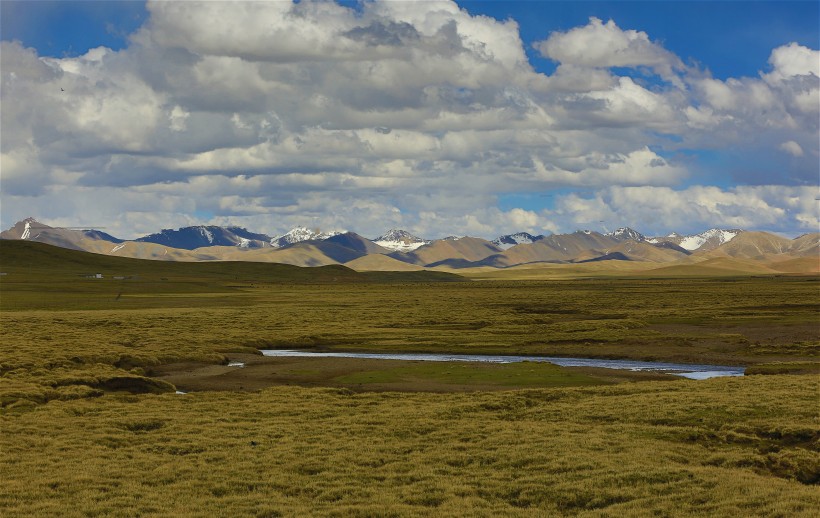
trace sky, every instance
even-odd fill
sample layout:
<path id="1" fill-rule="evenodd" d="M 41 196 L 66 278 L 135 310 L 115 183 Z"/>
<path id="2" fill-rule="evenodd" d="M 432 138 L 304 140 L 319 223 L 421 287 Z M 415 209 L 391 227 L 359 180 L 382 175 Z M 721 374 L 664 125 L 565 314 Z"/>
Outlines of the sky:
<path id="1" fill-rule="evenodd" d="M 649 235 L 696 233 L 714 227 L 769 231 L 791 236 L 820 231 L 820 3 L 813 1 L 659 1 L 569 2 L 557 1 L 133 2 L 1 1 L 0 10 L 0 226 L 5 229 L 27 216 L 55 226 L 89 226 L 128 239 L 169 228 L 203 224 L 235 225 L 276 236 L 298 225 L 325 230 L 350 230 L 372 238 L 398 227 L 425 238 L 466 235 L 489 238 L 520 231 L 543 234 L 631 227 Z"/>

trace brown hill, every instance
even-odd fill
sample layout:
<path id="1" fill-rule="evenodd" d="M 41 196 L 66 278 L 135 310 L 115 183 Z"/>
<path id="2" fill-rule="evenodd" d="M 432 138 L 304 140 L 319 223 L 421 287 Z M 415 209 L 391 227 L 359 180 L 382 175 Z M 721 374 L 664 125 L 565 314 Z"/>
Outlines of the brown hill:
<path id="1" fill-rule="evenodd" d="M 409 253 L 394 252 L 388 255 L 400 261 L 423 266 L 448 260 L 459 260 L 471 262 L 478 261 L 491 255 L 501 253 L 501 249 L 490 242 L 480 238 L 464 237 L 463 238 L 436 240 Z"/>
<path id="2" fill-rule="evenodd" d="M 302 266 L 321 266 L 335 264 L 339 262 L 329 257 L 319 248 L 315 244 L 309 243 L 299 243 L 299 244 L 280 249 L 270 250 L 260 250 L 260 252 L 267 252 L 258 254 L 259 257 L 264 257 L 264 260 L 272 262 Z"/>
<path id="3" fill-rule="evenodd" d="M 86 242 L 82 243 L 85 251 L 107 255 L 140 259 L 180 261 L 211 261 L 221 259 L 215 251 L 206 253 L 195 250 L 185 250 L 168 247 L 160 244 L 145 242 L 126 241 L 118 244 L 105 241 L 98 241 L 92 243 Z"/>
<path id="4" fill-rule="evenodd" d="M 58 228 L 52 227 L 38 222 L 32 218 L 28 218 L 19 222 L 9 229 L 0 233 L 0 239 L 24 240 L 38 242 L 75 250 L 85 250 L 84 242 L 99 240 L 99 236 L 105 234 L 90 231 L 87 236 L 85 232 L 77 230 Z"/>
<path id="5" fill-rule="evenodd" d="M 801 236 L 793 240 L 789 248 L 789 252 L 794 255 L 816 257 L 820 256 L 820 233 L 809 233 Z"/>
<path id="6" fill-rule="evenodd" d="M 380 254 L 370 254 L 353 260 L 343 264 L 356 271 L 417 271 L 424 270 L 423 267 L 398 260 L 389 256 Z"/>
<path id="7" fill-rule="evenodd" d="M 721 257 L 752 258 L 763 259 L 770 255 L 786 253 L 792 245 L 792 241 L 786 238 L 765 232 L 743 232 L 727 243 L 713 250 L 702 253 L 697 251 L 695 255 L 708 258 Z"/>

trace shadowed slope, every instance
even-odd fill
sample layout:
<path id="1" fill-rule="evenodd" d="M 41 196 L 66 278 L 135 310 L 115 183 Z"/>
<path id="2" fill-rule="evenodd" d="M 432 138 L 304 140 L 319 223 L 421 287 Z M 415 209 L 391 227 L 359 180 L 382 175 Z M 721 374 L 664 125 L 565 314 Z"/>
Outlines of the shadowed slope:
<path id="1" fill-rule="evenodd" d="M 629 240 L 621 243 L 607 250 L 607 254 L 622 254 L 630 260 L 664 263 L 685 259 L 689 255 L 686 251 L 675 245 L 661 247 L 650 244 Z"/>
<path id="2" fill-rule="evenodd" d="M 23 241 L 0 240 L 0 269 L 8 275 L 3 277 L 5 281 L 12 281 L 23 276 L 29 279 L 33 276 L 45 278 L 56 276 L 69 278 L 99 273 L 105 278 L 112 276 L 125 276 L 144 280 L 169 279 L 195 279 L 204 283 L 219 281 L 302 282 L 306 283 L 323 282 L 383 282 L 453 281 L 462 279 L 456 275 L 437 272 L 401 272 L 390 274 L 378 272 L 360 273 L 344 266 L 335 264 L 316 268 L 305 268 L 286 264 L 243 261 L 239 262 L 216 261 L 210 262 L 186 262 L 160 261 L 115 257 L 73 250 L 35 242 Z"/>

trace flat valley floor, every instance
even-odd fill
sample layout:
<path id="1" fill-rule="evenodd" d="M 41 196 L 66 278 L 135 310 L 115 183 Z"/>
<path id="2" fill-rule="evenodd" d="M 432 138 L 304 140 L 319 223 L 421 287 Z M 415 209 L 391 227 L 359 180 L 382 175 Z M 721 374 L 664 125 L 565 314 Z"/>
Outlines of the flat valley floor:
<path id="1" fill-rule="evenodd" d="M 0 285 L 0 474 L 0 514 L 4 516 L 735 516 L 814 516 L 820 505 L 820 398 L 817 276 L 660 279 L 607 277 L 561 280 L 426 282 L 417 278 L 340 278 L 340 270 L 316 283 L 287 270 L 243 270 L 240 264 L 204 272 L 196 267 L 116 263 L 97 280 L 78 277 L 87 264 L 61 267 L 6 255 Z M 596 369 L 563 369 L 549 364 L 485 365 L 430 365 L 370 360 L 263 358 L 257 350 L 267 348 L 520 354 L 621 358 L 748 366 L 747 376 L 696 381 L 655 374 L 634 374 Z"/>

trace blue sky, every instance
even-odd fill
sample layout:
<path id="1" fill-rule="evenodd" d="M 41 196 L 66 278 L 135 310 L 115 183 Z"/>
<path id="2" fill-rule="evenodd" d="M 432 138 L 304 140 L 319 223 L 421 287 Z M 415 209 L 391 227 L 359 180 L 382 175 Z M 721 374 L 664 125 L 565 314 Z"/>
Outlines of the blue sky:
<path id="1" fill-rule="evenodd" d="M 794 41 L 802 44 L 816 47 L 818 42 L 818 19 L 820 15 L 820 3 L 812 1 L 679 1 L 671 0 L 595 2 L 582 0 L 574 2 L 546 1 L 511 2 L 483 1 L 458 2 L 471 12 L 483 14 L 500 19 L 513 18 L 521 25 L 524 41 L 540 40 L 549 32 L 584 25 L 591 15 L 605 20 L 613 19 L 622 27 L 635 28 L 649 33 L 653 39 L 662 42 L 665 47 L 683 58 L 702 61 L 716 77 L 721 78 L 756 75 L 774 47 Z M 550 72 L 555 64 L 538 56 L 529 48 L 530 58 L 541 71 Z"/>
<path id="2" fill-rule="evenodd" d="M 623 27 L 639 28 L 685 59 L 696 59 L 708 67 L 714 76 L 721 79 L 757 74 L 773 48 L 791 42 L 816 48 L 819 40 L 820 2 L 810 0 L 796 1 L 707 1 L 703 0 L 593 1 L 458 1 L 460 6 L 475 14 L 481 14 L 501 20 L 512 18 L 520 25 L 522 39 L 528 43 L 542 39 L 550 32 L 584 24 L 591 15 L 605 20 L 613 19 Z M 36 48 L 41 56 L 76 56 L 100 45 L 115 49 L 126 47 L 128 36 L 148 18 L 145 2 L 129 0 L 108 1 L 26 0 L 2 0 L 2 40 L 20 40 L 24 45 Z M 526 49 L 533 66 L 547 74 L 556 68 L 554 62 L 541 56 L 529 45 Z M 353 6 L 359 2 L 345 2 Z"/>
<path id="3" fill-rule="evenodd" d="M 126 237 L 168 226 L 199 223 L 239 224 L 270 234 L 307 221 L 377 235 L 383 226 L 402 226 L 430 237 L 453 234 L 483 235 L 524 230 L 541 233 L 570 231 L 589 222 L 634 226 L 646 232 L 695 231 L 711 226 L 749 226 L 793 235 L 817 228 L 817 76 L 813 68 L 820 42 L 820 2 L 801 2 L 654 2 L 458 1 L 461 13 L 435 2 L 348 3 L 356 12 L 303 2 L 306 24 L 290 26 L 276 6 L 260 4 L 203 4 L 197 17 L 183 11 L 197 4 L 164 7 L 136 2 L 2 1 L 4 106 L 13 101 L 17 109 L 3 112 L 3 183 L 2 226 L 27 216 L 73 225 L 105 221 Z M 38 62 L 59 74 L 35 79 L 37 89 L 50 82 L 70 93 L 60 96 L 48 89 L 49 112 L 17 85 Z M 449 52 L 453 44 L 462 48 L 458 73 L 427 66 Z M 254 39 L 231 41 L 220 29 L 235 21 L 268 45 L 257 48 Z M 611 47 L 632 42 L 618 52 L 582 47 L 612 37 Z M 354 76 L 362 66 L 374 73 L 357 89 Z M 303 107 L 317 102 L 344 109 L 313 112 Z M 119 194 L 124 205 L 86 202 Z M 85 54 L 98 46 L 110 49 L 103 54 Z M 326 44 L 326 58 L 312 52 Z M 448 22 L 455 30 L 443 44 Z M 317 27 L 335 40 L 311 33 Z M 523 52 L 524 68 L 513 63 Z M 259 19 L 270 19 L 274 34 Z M 280 92 L 300 92 L 286 100 Z M 503 21 L 515 20 L 517 32 Z M 418 77 L 405 86 L 407 74 Z"/>

